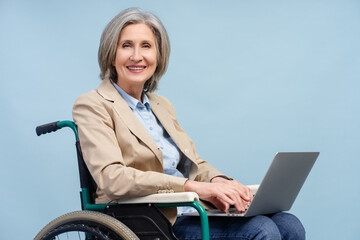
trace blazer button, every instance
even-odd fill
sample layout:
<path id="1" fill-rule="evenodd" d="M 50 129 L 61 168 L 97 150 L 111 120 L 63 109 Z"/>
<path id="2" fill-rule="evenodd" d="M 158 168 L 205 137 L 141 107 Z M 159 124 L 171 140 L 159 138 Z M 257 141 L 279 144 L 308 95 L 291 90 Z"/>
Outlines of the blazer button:
<path id="1" fill-rule="evenodd" d="M 190 150 L 186 149 L 184 151 L 186 154 L 190 152 L 188 151 Z"/>

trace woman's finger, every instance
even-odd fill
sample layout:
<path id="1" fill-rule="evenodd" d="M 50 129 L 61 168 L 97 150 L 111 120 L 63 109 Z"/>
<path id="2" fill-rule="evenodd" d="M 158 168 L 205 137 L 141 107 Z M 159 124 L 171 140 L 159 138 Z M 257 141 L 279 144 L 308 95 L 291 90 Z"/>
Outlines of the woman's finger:
<path id="1" fill-rule="evenodd" d="M 237 189 L 239 194 L 243 200 L 251 201 L 252 197 L 252 196 L 249 191 L 250 189 L 242 184 L 235 180 L 230 180 L 232 181 L 226 181 L 222 182 Z"/>

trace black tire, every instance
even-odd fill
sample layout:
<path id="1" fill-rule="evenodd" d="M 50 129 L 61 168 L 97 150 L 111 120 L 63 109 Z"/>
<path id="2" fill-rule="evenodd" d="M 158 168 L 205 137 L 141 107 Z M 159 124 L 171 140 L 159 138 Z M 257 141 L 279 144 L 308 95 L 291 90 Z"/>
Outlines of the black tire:
<path id="1" fill-rule="evenodd" d="M 86 236 L 91 236 L 93 240 L 94 239 L 99 240 L 110 240 L 114 239 L 107 235 L 99 229 L 95 227 L 90 226 L 85 223 L 71 223 L 63 225 L 62 225 L 53 229 L 49 232 L 44 235 L 41 239 L 44 240 L 53 240 L 65 238 L 68 239 L 86 239 Z"/>
<path id="2" fill-rule="evenodd" d="M 99 212 L 89 211 L 76 211 L 61 216 L 55 219 L 45 226 L 37 235 L 33 240 L 42 240 L 59 239 L 55 237 L 65 235 L 64 239 L 69 239 L 69 234 L 79 237 L 78 239 L 85 239 L 80 237 L 81 235 L 90 234 L 94 239 L 103 240 L 112 240 L 116 239 L 131 240 L 138 240 L 139 238 L 127 227 L 122 223 L 116 219 L 108 215 Z"/>

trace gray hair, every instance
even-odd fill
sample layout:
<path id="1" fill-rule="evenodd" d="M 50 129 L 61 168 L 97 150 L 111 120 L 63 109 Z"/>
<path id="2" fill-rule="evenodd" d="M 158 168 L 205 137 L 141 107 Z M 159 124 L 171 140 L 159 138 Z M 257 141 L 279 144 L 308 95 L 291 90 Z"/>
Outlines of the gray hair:
<path id="1" fill-rule="evenodd" d="M 151 29 L 155 36 L 157 47 L 157 66 L 155 71 L 151 78 L 147 80 L 144 86 L 144 92 L 152 92 L 156 90 L 161 77 L 166 71 L 169 59 L 170 51 L 170 44 L 167 32 L 165 28 L 157 16 L 151 13 L 145 12 L 138 8 L 128 8 L 121 12 L 110 21 L 103 31 L 98 52 L 98 60 L 101 71 L 100 76 L 102 80 L 109 78 L 115 82 L 117 82 L 117 73 L 115 68 L 112 63 L 114 62 L 116 55 L 116 51 L 118 44 L 119 35 L 124 28 L 130 24 L 143 23 L 147 24 Z"/>

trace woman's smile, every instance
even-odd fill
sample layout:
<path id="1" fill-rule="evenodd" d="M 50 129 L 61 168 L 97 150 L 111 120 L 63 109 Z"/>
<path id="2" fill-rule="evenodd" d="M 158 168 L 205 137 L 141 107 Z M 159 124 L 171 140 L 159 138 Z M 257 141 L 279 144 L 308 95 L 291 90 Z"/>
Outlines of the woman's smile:
<path id="1" fill-rule="evenodd" d="M 127 66 L 127 70 L 128 68 L 130 72 L 135 73 L 139 73 L 143 72 L 143 71 L 146 67 L 147 66 L 139 65 L 129 65 L 131 66 Z"/>

